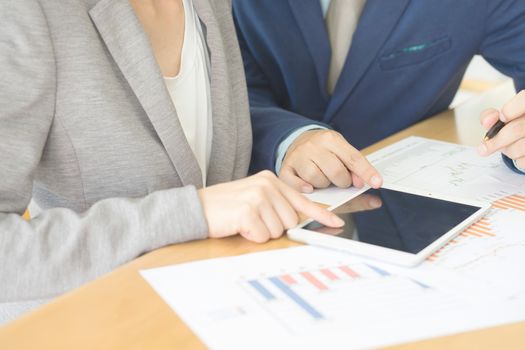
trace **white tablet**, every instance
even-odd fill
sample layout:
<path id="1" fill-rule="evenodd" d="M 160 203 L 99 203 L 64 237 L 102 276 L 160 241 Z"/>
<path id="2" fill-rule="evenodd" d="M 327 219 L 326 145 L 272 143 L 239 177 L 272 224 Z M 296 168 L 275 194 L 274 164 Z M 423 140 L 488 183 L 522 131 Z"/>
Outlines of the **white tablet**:
<path id="1" fill-rule="evenodd" d="M 345 226 L 339 229 L 330 228 L 310 219 L 298 227 L 287 231 L 290 239 L 306 243 L 350 252 L 404 266 L 412 266 L 418 264 L 461 232 L 482 217 L 489 208 L 489 204 L 459 199 L 392 186 L 385 186 L 379 189 L 364 188 L 345 202 L 330 209 L 345 221 Z"/>

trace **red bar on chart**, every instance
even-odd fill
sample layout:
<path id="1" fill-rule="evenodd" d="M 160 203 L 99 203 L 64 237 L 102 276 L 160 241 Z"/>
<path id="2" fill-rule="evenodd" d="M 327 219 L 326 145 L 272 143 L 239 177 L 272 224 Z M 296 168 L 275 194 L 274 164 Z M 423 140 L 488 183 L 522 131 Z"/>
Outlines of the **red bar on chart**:
<path id="1" fill-rule="evenodd" d="M 488 219 L 484 218 L 480 219 L 476 224 L 481 225 L 490 226 L 490 221 Z"/>
<path id="2" fill-rule="evenodd" d="M 352 278 L 358 278 L 359 276 L 356 272 L 347 266 L 342 266 L 338 268 L 345 273 L 347 275 Z"/>
<path id="3" fill-rule="evenodd" d="M 297 282 L 291 275 L 287 274 L 286 275 L 282 275 L 281 278 L 286 284 L 291 285 L 296 284 Z"/>
<path id="4" fill-rule="evenodd" d="M 508 197 L 507 197 L 504 199 L 520 203 L 525 204 L 525 197 L 517 195 L 513 195 Z"/>
<path id="5" fill-rule="evenodd" d="M 512 208 L 514 208 L 518 210 L 525 211 L 525 204 L 521 203 L 522 202 L 517 202 L 509 200 L 505 199 L 507 200 L 502 200 L 502 204 L 506 204 Z"/>
<path id="6" fill-rule="evenodd" d="M 482 236 L 482 235 L 476 232 L 469 228 L 465 231 L 464 232 L 468 235 L 474 236 L 479 238 L 484 236 Z"/>
<path id="7" fill-rule="evenodd" d="M 525 211 L 525 197 L 516 194 L 498 200 L 493 203 L 493 206 L 500 209 L 513 209 L 523 211 Z"/>
<path id="8" fill-rule="evenodd" d="M 525 205 L 520 203 L 516 203 L 512 201 L 504 199 L 497 202 L 499 204 L 508 208 L 510 208 L 518 210 L 525 211 Z"/>
<path id="9" fill-rule="evenodd" d="M 321 291 L 328 290 L 328 287 L 309 272 L 301 272 L 301 275 L 309 282 L 314 286 Z"/>
<path id="10" fill-rule="evenodd" d="M 474 226 L 468 229 L 471 230 L 480 234 L 482 234 L 490 236 L 495 236 L 490 230 L 484 229 L 478 226 Z"/>
<path id="11" fill-rule="evenodd" d="M 474 227 L 477 227 L 485 230 L 490 231 L 491 229 L 490 225 L 487 223 L 488 224 L 482 223 L 478 223 L 474 225 L 476 226 Z"/>
<path id="12" fill-rule="evenodd" d="M 326 268 L 320 270 L 322 274 L 328 278 L 332 281 L 338 280 L 339 278 L 338 276 L 333 273 L 330 269 Z"/>

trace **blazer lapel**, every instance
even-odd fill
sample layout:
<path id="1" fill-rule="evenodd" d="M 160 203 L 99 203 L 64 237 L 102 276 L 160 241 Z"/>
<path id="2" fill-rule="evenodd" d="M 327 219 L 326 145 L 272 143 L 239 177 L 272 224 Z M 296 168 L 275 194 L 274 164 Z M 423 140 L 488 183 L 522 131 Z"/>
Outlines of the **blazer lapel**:
<path id="1" fill-rule="evenodd" d="M 230 67 L 227 62 L 228 52 L 233 48 L 229 48 L 225 42 L 216 14 L 217 13 L 212 6 L 214 2 L 207 0 L 193 0 L 193 4 L 197 14 L 203 25 L 203 31 L 210 57 L 210 88 L 212 104 L 213 126 L 212 146 L 206 184 L 210 185 L 232 180 L 235 164 L 237 145 L 237 118 L 232 103 L 232 86 L 230 70 L 235 69 L 243 69 L 240 67 Z M 224 15 L 230 16 L 230 12 Z M 239 50 L 236 46 L 233 50 Z"/>
<path id="2" fill-rule="evenodd" d="M 367 0 L 366 4 L 355 32 L 345 65 L 343 68 L 340 78 L 337 83 L 333 95 L 326 112 L 325 117 L 326 122 L 330 121 L 334 116 L 353 90 L 374 60 L 377 53 L 383 45 L 399 20 L 410 0 Z"/>
<path id="3" fill-rule="evenodd" d="M 309 52 L 314 62 L 319 83 L 319 88 L 323 97 L 328 100 L 327 84 L 327 80 L 330 61 L 331 50 L 328 35 L 319 0 L 288 0 L 295 19 L 301 31 Z"/>
<path id="4" fill-rule="evenodd" d="M 101 0 L 88 12 L 109 51 L 143 108 L 150 120 L 167 152 L 184 186 L 191 184 L 202 188 L 202 177 L 198 163 L 186 139 L 167 89 L 164 84 L 162 75 L 153 54 L 147 35 L 144 31 L 128 0 Z"/>

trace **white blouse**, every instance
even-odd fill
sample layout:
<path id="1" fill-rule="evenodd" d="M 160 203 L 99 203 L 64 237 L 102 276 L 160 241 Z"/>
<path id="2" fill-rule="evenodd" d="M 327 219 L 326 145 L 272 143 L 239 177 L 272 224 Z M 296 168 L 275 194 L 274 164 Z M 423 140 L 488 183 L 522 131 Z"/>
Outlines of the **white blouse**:
<path id="1" fill-rule="evenodd" d="M 177 76 L 163 78 L 174 105 L 181 125 L 187 140 L 197 160 L 201 170 L 203 179 L 203 185 L 206 185 L 206 178 L 211 150 L 212 138 L 212 117 L 210 83 L 210 66 L 209 57 L 200 21 L 194 10 L 191 0 L 183 0 L 185 19 L 185 29 L 182 49 L 180 70 Z"/>

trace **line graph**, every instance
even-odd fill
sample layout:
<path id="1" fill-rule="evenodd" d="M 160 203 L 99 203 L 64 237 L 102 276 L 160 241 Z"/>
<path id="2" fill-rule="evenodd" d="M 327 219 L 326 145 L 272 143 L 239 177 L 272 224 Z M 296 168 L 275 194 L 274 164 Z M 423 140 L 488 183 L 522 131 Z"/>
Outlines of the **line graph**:
<path id="1" fill-rule="evenodd" d="M 441 194 L 493 202 L 501 194 L 509 195 L 515 193 L 525 186 L 525 178 L 512 173 L 503 163 L 499 154 L 484 158 L 478 156 L 475 149 L 471 147 L 414 137 L 410 137 L 369 156 L 369 161 L 383 174 L 385 182 Z M 525 210 L 525 203 L 521 202 L 521 208 Z M 511 198 L 516 201 L 521 198 Z"/>

